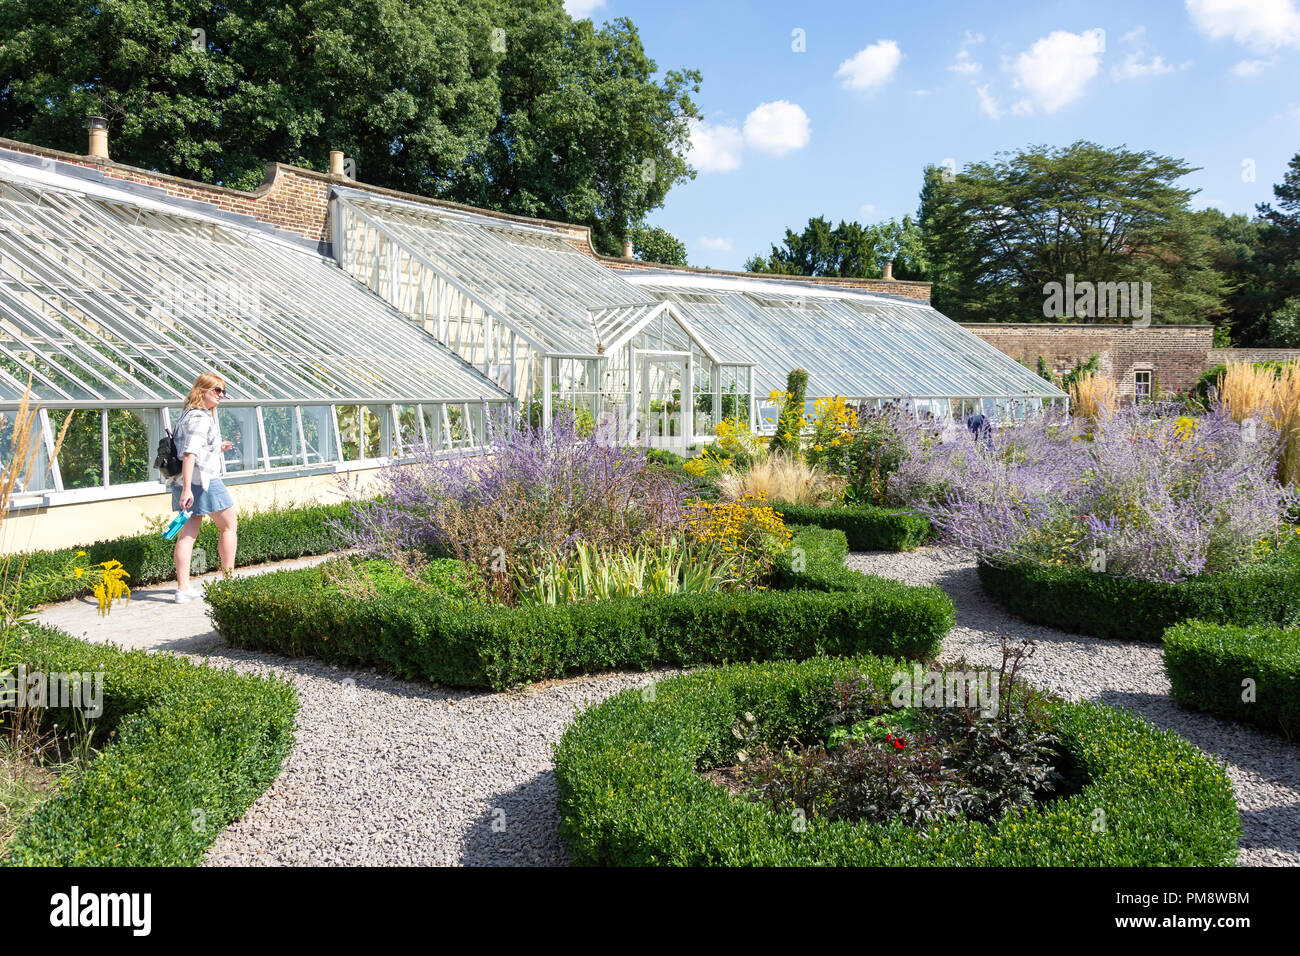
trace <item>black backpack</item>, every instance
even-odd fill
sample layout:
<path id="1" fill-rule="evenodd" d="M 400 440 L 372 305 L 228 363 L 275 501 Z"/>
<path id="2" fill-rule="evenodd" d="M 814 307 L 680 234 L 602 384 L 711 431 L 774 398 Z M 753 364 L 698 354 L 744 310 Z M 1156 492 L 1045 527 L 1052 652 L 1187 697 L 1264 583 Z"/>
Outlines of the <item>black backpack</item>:
<path id="1" fill-rule="evenodd" d="M 154 466 L 160 470 L 166 477 L 174 477 L 182 473 L 182 462 L 175 443 L 174 431 L 168 428 L 158 443 Z M 183 413 L 177 423 L 176 428 L 185 417 Z"/>

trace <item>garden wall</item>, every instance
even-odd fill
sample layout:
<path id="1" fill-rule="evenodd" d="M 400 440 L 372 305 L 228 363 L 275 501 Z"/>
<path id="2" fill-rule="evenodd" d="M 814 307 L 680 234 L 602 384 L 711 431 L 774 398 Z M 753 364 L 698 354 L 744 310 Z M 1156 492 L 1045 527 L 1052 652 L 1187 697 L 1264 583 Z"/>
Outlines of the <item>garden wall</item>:
<path id="1" fill-rule="evenodd" d="M 1094 353 L 1100 356 L 1101 371 L 1115 378 L 1121 395 L 1134 396 L 1135 372 L 1144 371 L 1152 372 L 1152 379 L 1161 389 L 1186 391 L 1194 385 L 1201 374 L 1215 362 L 1210 361 L 1213 338 L 1213 326 L 1153 326 L 1145 328 L 1113 324 L 1003 323 L 962 323 L 963 327 L 1006 354 L 1034 366 L 1040 355 L 1055 372 L 1066 372 L 1078 361 L 1087 361 Z"/>

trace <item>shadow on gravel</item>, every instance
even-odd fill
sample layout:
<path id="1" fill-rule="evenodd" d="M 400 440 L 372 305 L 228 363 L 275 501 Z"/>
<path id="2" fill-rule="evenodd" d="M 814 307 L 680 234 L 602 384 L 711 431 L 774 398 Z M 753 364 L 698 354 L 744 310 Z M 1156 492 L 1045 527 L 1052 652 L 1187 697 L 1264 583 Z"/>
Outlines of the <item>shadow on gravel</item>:
<path id="1" fill-rule="evenodd" d="M 558 833 L 557 793 L 553 772 L 547 771 L 538 774 L 526 783 L 488 797 L 492 808 L 478 817 L 461 841 L 460 864 L 471 866 L 564 866 L 571 862 Z"/>

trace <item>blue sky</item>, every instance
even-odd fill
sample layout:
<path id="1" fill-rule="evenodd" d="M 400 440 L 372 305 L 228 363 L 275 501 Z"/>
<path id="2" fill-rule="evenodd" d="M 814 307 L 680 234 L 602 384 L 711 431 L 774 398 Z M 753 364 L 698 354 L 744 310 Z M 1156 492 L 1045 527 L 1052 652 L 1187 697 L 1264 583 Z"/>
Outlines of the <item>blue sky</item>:
<path id="1" fill-rule="evenodd" d="M 602 21 L 626 16 L 638 27 L 648 52 L 661 69 L 693 66 L 704 73 L 697 104 L 706 119 L 693 138 L 692 162 L 700 171 L 695 180 L 676 187 L 650 220 L 686 241 L 692 264 L 733 269 L 815 215 L 868 222 L 915 213 L 923 166 L 950 160 L 958 167 L 1032 144 L 1065 145 L 1080 139 L 1180 157 L 1198 168 L 1183 184 L 1200 190 L 1191 205 L 1248 213 L 1265 200 L 1300 146 L 1300 0 L 1106 0 L 1017 3 L 980 0 L 913 0 L 909 3 L 685 2 L 681 0 L 565 0 L 570 13 Z"/>

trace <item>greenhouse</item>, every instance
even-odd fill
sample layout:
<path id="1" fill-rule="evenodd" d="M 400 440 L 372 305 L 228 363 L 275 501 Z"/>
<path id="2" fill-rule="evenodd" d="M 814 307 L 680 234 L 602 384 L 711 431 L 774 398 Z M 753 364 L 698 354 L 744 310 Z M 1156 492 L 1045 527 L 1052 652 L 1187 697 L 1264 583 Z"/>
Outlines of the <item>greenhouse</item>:
<path id="1" fill-rule="evenodd" d="M 13 414 L 30 380 L 33 401 L 39 404 L 43 458 L 15 497 L 40 495 L 49 504 L 160 491 L 152 461 L 161 432 L 171 425 L 195 376 L 212 369 L 225 377 L 229 396 L 219 411 L 223 436 L 235 445 L 226 455 L 227 472 L 268 478 L 330 471 L 380 461 L 426 441 L 449 452 L 484 446 L 491 416 L 506 405 L 509 396 L 348 276 L 304 239 L 211 216 L 98 183 L 0 159 L 0 416 L 0 454 L 12 461 Z M 56 462 L 48 458 L 65 423 L 68 428 Z"/>
<path id="2" fill-rule="evenodd" d="M 749 355 L 754 361 L 755 427 L 772 432 L 779 410 L 767 397 L 784 389 L 788 370 L 801 367 L 809 373 L 807 411 L 811 416 L 816 398 L 838 396 L 861 408 L 878 408 L 884 403 L 907 399 L 917 414 L 940 420 L 959 420 L 978 411 L 997 421 L 1020 421 L 1041 411 L 1044 403 L 1066 402 L 1063 391 L 922 302 L 792 281 L 701 275 L 662 269 L 643 269 L 626 273 L 632 285 L 660 301 L 675 303 L 689 313 L 693 326 L 717 348 Z"/>
<path id="3" fill-rule="evenodd" d="M 708 276 L 662 269 L 613 270 L 580 251 L 558 229 L 401 200 L 344 187 L 332 190 L 334 248 L 343 268 L 424 328 L 527 407 L 533 420 L 544 425 L 564 409 L 581 419 L 617 416 L 627 423 L 629 439 L 679 449 L 712 434 L 720 417 L 738 417 L 765 431 L 774 427 L 775 412 L 769 398 L 793 367 L 809 371 L 809 411 L 816 397 L 842 396 L 865 408 L 906 398 L 917 413 L 948 421 L 979 410 L 997 420 L 1020 420 L 1065 397 L 1063 392 L 922 302 L 795 282 Z M 692 415 L 682 415 L 682 394 L 694 395 Z"/>

